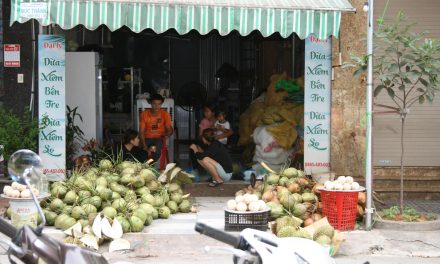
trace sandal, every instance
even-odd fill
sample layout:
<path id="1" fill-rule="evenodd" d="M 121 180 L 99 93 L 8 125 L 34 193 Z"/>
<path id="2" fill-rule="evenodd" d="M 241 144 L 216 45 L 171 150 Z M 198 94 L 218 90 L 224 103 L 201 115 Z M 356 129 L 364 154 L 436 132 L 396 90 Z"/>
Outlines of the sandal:
<path id="1" fill-rule="evenodd" d="M 216 187 L 224 183 L 222 182 L 218 182 L 214 180 L 215 181 L 213 181 L 207 185 L 210 187 Z"/>

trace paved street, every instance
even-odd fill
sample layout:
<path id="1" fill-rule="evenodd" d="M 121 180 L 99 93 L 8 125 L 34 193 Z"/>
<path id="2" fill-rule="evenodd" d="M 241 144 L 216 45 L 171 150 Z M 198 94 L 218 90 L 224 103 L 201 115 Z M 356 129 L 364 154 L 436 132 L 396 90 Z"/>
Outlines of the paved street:
<path id="1" fill-rule="evenodd" d="M 221 243 L 201 235 L 194 231 L 195 221 L 201 221 L 220 229 L 224 229 L 224 217 L 223 208 L 228 198 L 209 197 L 197 198 L 195 202 L 199 210 L 198 214 L 182 214 L 172 215 L 171 219 L 165 220 L 155 220 L 151 226 L 145 228 L 143 233 L 130 233 L 123 235 L 132 243 L 132 250 L 127 252 L 107 253 L 109 245 L 105 244 L 99 248 L 111 263 L 196 263 L 207 263 L 211 264 L 222 263 L 232 263 L 232 256 L 229 252 L 221 251 L 206 253 L 204 250 L 205 246 L 218 247 L 229 247 Z M 335 259 L 337 264 L 352 264 L 369 262 L 373 264 L 390 263 L 416 264 L 433 263 L 440 263 L 440 231 L 430 232 L 415 232 L 407 231 L 403 232 L 386 230 L 358 231 L 344 232 L 346 239 Z M 63 238 L 61 231 L 51 228 L 47 228 L 45 232 L 57 238 Z M 0 256 L 0 263 L 8 263 L 6 256 Z"/>

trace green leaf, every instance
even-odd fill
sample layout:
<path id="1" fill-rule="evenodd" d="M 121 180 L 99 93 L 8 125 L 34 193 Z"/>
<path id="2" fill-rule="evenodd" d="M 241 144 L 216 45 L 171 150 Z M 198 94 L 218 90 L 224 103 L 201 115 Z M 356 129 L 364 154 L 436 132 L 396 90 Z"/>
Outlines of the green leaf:
<path id="1" fill-rule="evenodd" d="M 420 81 L 426 88 L 428 85 L 428 83 L 425 79 L 421 78 L 420 77 Z"/>
<path id="2" fill-rule="evenodd" d="M 404 53 L 403 58 L 411 60 L 415 60 L 415 57 L 413 55 L 409 54 L 405 54 Z"/>
<path id="3" fill-rule="evenodd" d="M 425 97 L 422 95 L 420 95 L 418 99 L 419 99 L 419 104 L 423 104 L 425 100 Z"/>
<path id="4" fill-rule="evenodd" d="M 402 91 L 404 91 L 406 87 L 405 85 L 400 85 L 398 89 Z"/>
<path id="5" fill-rule="evenodd" d="M 395 96 L 395 93 L 393 89 L 389 88 L 386 88 L 389 96 L 392 98 L 396 97 Z"/>
<path id="6" fill-rule="evenodd" d="M 426 91 L 425 90 L 421 88 L 417 88 L 417 91 L 422 92 L 422 93 Z"/>
<path id="7" fill-rule="evenodd" d="M 366 71 L 362 69 L 364 68 L 360 68 L 356 70 L 355 70 L 353 74 L 354 77 L 356 77 L 360 75 L 364 72 Z"/>
<path id="8" fill-rule="evenodd" d="M 386 87 L 383 85 L 379 85 L 375 88 L 374 92 L 374 96 L 375 98 L 378 94 L 379 96 L 379 94 L 383 89 L 384 88 Z"/>

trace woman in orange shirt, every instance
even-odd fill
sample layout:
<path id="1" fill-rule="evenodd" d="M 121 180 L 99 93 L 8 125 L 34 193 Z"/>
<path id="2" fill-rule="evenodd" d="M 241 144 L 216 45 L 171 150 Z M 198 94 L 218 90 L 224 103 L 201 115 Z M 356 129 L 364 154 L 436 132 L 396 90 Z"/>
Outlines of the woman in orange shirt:
<path id="1" fill-rule="evenodd" d="M 166 111 L 161 109 L 164 99 L 161 95 L 157 94 L 153 94 L 150 98 L 151 108 L 141 113 L 140 120 L 140 131 L 141 143 L 145 151 L 150 146 L 156 146 L 156 152 L 154 156 L 154 160 L 157 161 L 160 157 L 162 146 L 162 140 L 165 139 L 165 143 L 168 137 L 172 135 L 173 131 L 171 124 L 171 118 L 170 114 Z"/>

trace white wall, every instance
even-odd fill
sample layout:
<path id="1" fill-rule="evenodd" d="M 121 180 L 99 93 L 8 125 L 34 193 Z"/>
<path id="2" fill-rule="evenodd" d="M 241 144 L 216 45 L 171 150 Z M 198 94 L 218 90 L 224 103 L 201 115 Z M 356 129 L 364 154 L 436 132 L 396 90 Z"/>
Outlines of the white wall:
<path id="1" fill-rule="evenodd" d="M 83 117 L 83 123 L 78 119 L 74 121 L 83 130 L 85 139 L 88 140 L 93 138 L 101 141 L 102 137 L 102 133 L 100 130 L 99 125 L 101 117 L 99 116 L 101 104 L 97 87 L 98 79 L 97 67 L 98 59 L 97 53 L 91 52 L 66 52 L 66 104 L 72 109 L 78 107 L 77 112 Z"/>

